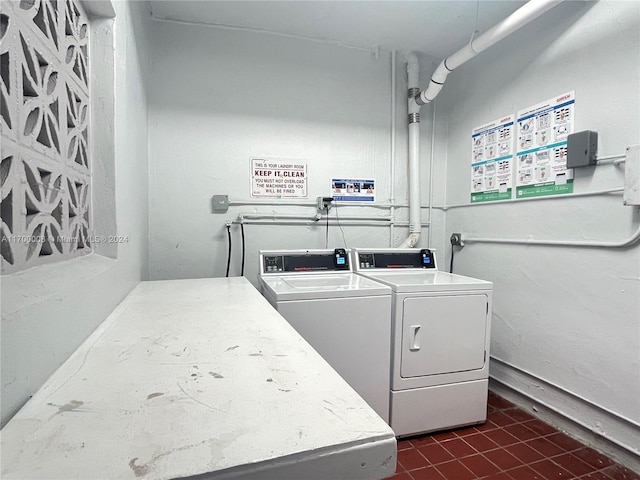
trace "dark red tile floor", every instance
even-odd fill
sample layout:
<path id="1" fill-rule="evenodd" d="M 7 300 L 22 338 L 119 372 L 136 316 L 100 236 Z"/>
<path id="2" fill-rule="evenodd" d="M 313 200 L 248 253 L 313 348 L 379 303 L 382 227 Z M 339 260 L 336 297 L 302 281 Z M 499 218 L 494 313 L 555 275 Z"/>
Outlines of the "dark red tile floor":
<path id="1" fill-rule="evenodd" d="M 477 479 L 512 480 L 584 479 L 594 480 L 640 480 L 640 475 L 635 473 L 532 416 L 501 397 L 490 392 L 487 423 L 474 427 L 469 427 L 398 440 L 398 464 L 396 474 L 391 479 L 398 480 L 471 480 Z"/>

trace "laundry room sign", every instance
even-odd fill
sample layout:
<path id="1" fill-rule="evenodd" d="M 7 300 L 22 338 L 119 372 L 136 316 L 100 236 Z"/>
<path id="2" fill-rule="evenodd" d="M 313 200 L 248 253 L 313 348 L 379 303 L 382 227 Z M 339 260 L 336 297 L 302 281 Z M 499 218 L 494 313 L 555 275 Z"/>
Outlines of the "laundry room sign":
<path id="1" fill-rule="evenodd" d="M 251 197 L 276 198 L 307 198 L 307 164 L 299 160 L 279 159 L 251 158 L 251 176 L 252 180 L 251 191 Z"/>

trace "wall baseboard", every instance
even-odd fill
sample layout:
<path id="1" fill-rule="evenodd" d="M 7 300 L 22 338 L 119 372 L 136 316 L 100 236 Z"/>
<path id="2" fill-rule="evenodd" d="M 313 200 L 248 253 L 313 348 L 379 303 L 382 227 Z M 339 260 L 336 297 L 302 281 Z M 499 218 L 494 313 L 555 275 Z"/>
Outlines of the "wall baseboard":
<path id="1" fill-rule="evenodd" d="M 640 435 L 640 426 L 619 416 L 613 414 L 529 373 L 492 357 L 490 367 L 490 389 L 531 414 L 634 471 L 640 473 L 640 445 L 636 442 Z"/>

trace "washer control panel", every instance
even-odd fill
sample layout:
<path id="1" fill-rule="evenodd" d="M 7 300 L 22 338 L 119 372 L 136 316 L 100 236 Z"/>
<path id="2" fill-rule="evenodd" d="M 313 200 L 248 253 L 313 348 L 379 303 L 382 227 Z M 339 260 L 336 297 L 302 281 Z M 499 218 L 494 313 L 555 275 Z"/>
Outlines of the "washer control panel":
<path id="1" fill-rule="evenodd" d="M 428 249 L 419 249 L 395 249 L 367 250 L 356 250 L 355 261 L 355 269 L 362 271 L 374 269 L 436 269 L 435 251 Z"/>
<path id="2" fill-rule="evenodd" d="M 284 268 L 284 257 L 275 255 L 273 256 L 263 256 L 263 262 L 264 272 L 272 273 L 275 272 L 282 272 Z"/>
<path id="3" fill-rule="evenodd" d="M 302 274 L 306 273 L 340 271 L 352 272 L 350 261 L 350 250 L 340 248 L 333 250 L 306 250 L 284 251 L 260 251 L 261 268 L 260 274 L 294 273 L 298 273 Z"/>

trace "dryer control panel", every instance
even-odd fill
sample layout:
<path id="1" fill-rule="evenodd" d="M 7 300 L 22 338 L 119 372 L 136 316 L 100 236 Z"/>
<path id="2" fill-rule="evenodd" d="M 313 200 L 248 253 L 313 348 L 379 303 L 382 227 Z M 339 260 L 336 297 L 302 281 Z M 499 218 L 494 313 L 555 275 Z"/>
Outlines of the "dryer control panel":
<path id="1" fill-rule="evenodd" d="M 340 271 L 352 272 L 350 261 L 350 251 L 341 248 L 333 250 L 305 250 L 283 251 L 260 251 L 261 267 L 260 274 L 294 273 L 298 273 L 302 274 L 306 273 Z"/>
<path id="2" fill-rule="evenodd" d="M 369 250 L 356 250 L 355 261 L 355 269 L 361 271 L 376 269 L 437 269 L 434 250 L 427 249 L 419 249 L 393 249 Z"/>

